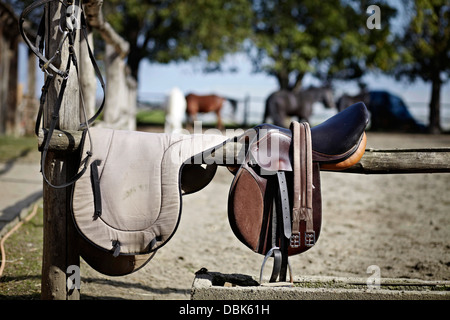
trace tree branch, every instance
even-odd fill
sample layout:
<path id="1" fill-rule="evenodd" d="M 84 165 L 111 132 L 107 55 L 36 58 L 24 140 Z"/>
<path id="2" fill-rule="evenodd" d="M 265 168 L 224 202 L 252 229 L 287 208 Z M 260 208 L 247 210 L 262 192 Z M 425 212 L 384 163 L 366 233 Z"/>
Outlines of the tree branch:
<path id="1" fill-rule="evenodd" d="M 112 27 L 108 22 L 104 20 L 102 10 L 103 0 L 84 0 L 84 8 L 85 14 L 87 21 L 91 27 L 97 29 L 105 42 L 113 46 L 118 54 L 124 59 L 128 54 L 130 49 L 130 44 L 119 35 Z"/>

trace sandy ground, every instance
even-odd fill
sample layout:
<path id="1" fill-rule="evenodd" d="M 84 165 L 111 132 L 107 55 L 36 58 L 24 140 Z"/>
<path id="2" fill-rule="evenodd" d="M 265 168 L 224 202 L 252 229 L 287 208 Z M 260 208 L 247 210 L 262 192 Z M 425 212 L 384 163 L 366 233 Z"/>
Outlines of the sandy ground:
<path id="1" fill-rule="evenodd" d="M 295 275 L 310 275 L 368 277 L 367 268 L 373 265 L 379 266 L 382 278 L 408 278 L 430 280 L 450 280 L 450 174 L 368 175 L 326 172 L 322 172 L 323 221 L 321 235 L 315 247 L 305 253 L 289 258 Z M 204 267 L 211 271 L 226 273 L 240 273 L 258 277 L 263 257 L 253 252 L 236 239 L 230 227 L 227 216 L 227 200 L 229 188 L 233 177 L 226 168 L 220 167 L 213 181 L 202 191 L 184 197 L 181 222 L 174 237 L 144 268 L 130 275 L 119 277 L 110 277 L 100 274 L 82 262 L 81 298 L 126 299 L 188 299 L 196 271 Z M 368 133 L 368 148 L 397 148 L 450 147 L 450 135 L 439 136 Z"/>

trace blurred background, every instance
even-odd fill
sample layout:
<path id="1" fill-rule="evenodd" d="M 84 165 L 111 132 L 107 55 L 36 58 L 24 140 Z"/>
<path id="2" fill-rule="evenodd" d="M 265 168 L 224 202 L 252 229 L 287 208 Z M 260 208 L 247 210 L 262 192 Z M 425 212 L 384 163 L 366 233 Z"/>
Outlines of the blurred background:
<path id="1" fill-rule="evenodd" d="M 383 149 L 406 148 L 439 148 L 448 153 L 450 139 L 450 0 L 188 0 L 83 0 L 83 8 L 88 24 L 88 38 L 106 84 L 105 107 L 95 125 L 118 129 L 166 132 L 171 106 L 175 106 L 182 126 L 186 128 L 185 96 L 191 93 L 202 95 L 214 94 L 226 98 L 220 111 L 225 129 L 247 128 L 263 122 L 268 98 L 276 91 L 293 92 L 296 97 L 315 89 L 331 94 L 331 100 L 314 99 L 310 124 L 316 125 L 357 101 L 365 101 L 371 115 L 368 137 L 368 148 Z M 376 175 L 344 175 L 325 172 L 321 175 L 324 213 L 327 219 L 323 229 L 322 244 L 298 260 L 297 270 L 304 274 L 367 277 L 367 265 L 380 265 L 383 277 L 441 280 L 449 280 L 449 176 L 444 174 Z M 209 269 L 252 274 L 260 264 L 260 256 L 248 261 L 246 247 L 242 251 L 242 268 L 234 262 L 242 247 L 232 235 L 226 217 L 226 197 L 232 177 L 224 167 L 217 175 L 209 189 L 183 199 L 183 213 L 187 218 L 170 244 L 172 250 L 164 250 L 155 257 L 157 263 L 127 278 L 106 280 L 85 267 L 83 271 L 83 296 L 122 297 L 129 299 L 188 298 L 195 270 L 206 265 Z M 45 74 L 40 68 L 35 55 L 26 45 L 19 31 L 19 16 L 33 0 L 0 0 L 0 190 L 0 233 L 21 212 L 42 197 L 43 187 L 37 143 L 34 131 Z M 41 293 L 43 235 L 26 230 L 16 236 L 22 245 L 10 245 L 7 274 L 0 282 L 0 296 L 19 298 L 38 297 Z M 104 95 L 85 50 L 76 53 L 81 68 L 80 87 L 73 84 L 65 92 L 82 89 L 88 116 L 94 115 Z M 43 12 L 43 6 L 39 6 L 25 18 L 23 27 L 30 40 L 34 43 Z M 201 113 L 198 117 L 205 129 L 218 126 L 216 113 Z M 43 210 L 39 209 L 38 221 L 28 228 L 42 232 Z M 48 98 L 43 112 L 49 115 L 55 101 Z M 217 259 L 212 252 L 232 254 L 232 258 Z M 211 232 L 220 236 L 213 243 L 209 239 Z M 52 2 L 67 7 L 67 1 Z M 417 153 L 422 162 L 427 160 L 422 153 Z M 172 99 L 177 88 L 180 99 Z M 67 107 L 79 107 L 75 100 Z M 80 119 L 73 119 L 76 125 L 84 120 Z"/>
<path id="2" fill-rule="evenodd" d="M 450 130 L 450 5 L 447 0 L 341 1 L 287 0 L 282 1 L 238 0 L 147 1 L 141 0 L 126 1 L 112 0 L 103 2 L 102 12 L 105 20 L 130 47 L 123 61 L 126 70 L 125 75 L 136 82 L 135 105 L 128 103 L 123 107 L 125 116 L 133 118 L 136 127 L 163 126 L 169 92 L 177 87 L 184 93 L 215 94 L 235 100 L 238 104 L 236 110 L 226 101 L 221 112 L 226 127 L 248 127 L 263 122 L 266 99 L 275 91 L 280 89 L 297 92 L 312 87 L 330 87 L 338 108 L 328 109 L 320 101 L 315 103 L 310 121 L 314 126 L 339 111 L 339 103 L 347 106 L 353 101 L 365 101 L 372 114 L 372 130 L 444 133 Z M 18 18 L 25 6 L 33 2 L 26 0 L 0 0 L 0 81 L 0 135 L 32 135 L 44 74 L 37 65 L 37 58 L 28 51 L 18 31 Z M 107 44 L 104 36 L 95 28 L 90 28 L 90 35 L 96 58 L 108 83 Z M 43 8 L 27 17 L 26 31 L 31 35 L 35 34 Z M 216 122 L 216 114 L 206 113 L 198 115 L 204 124 L 214 126 Z M 107 98 L 105 111 L 118 108 L 116 100 Z M 97 82 L 96 105 L 103 94 Z"/>

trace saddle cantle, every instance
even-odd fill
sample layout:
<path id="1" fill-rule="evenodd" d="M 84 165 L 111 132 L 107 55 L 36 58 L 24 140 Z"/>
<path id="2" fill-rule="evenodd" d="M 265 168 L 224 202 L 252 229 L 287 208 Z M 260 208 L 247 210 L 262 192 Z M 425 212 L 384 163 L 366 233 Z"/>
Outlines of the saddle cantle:
<path id="1" fill-rule="evenodd" d="M 216 171 L 216 164 L 211 164 L 204 167 L 199 163 L 187 163 L 193 156 L 223 142 L 227 138 L 220 135 L 175 135 L 90 128 L 90 138 L 86 135 L 82 152 L 92 151 L 85 174 L 76 182 L 73 190 L 72 207 L 75 224 L 82 236 L 81 243 L 81 256 L 97 271 L 110 275 L 123 275 L 135 271 L 146 263 L 174 234 L 178 225 L 181 213 L 181 195 L 198 191 L 210 182 Z"/>
<path id="2" fill-rule="evenodd" d="M 301 253 L 311 248 L 319 238 L 322 218 L 320 179 L 320 170 L 341 170 L 351 166 L 358 162 L 364 153 L 366 143 L 365 128 L 368 122 L 368 113 L 364 103 L 357 103 L 312 129 L 305 123 L 292 122 L 290 129 L 264 124 L 249 130 L 236 140 L 245 146 L 244 158 L 241 165 L 237 171 L 229 170 L 235 174 L 229 193 L 228 206 L 228 216 L 231 228 L 238 239 L 255 252 L 266 256 L 263 266 L 268 256 L 274 256 L 275 262 L 270 281 L 275 281 L 278 276 L 281 282 L 285 280 L 289 256 Z"/>

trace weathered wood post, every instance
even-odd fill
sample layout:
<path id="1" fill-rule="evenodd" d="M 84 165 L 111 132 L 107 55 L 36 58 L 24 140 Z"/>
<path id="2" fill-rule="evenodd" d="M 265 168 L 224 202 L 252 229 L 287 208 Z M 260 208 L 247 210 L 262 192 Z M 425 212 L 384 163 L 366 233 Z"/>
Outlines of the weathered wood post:
<path id="1" fill-rule="evenodd" d="M 43 189 L 44 217 L 44 236 L 42 270 L 41 291 L 41 298 L 56 300 L 79 299 L 79 290 L 68 291 L 66 283 L 66 273 L 69 265 L 79 266 L 79 256 L 76 244 L 76 234 L 70 214 L 70 187 L 59 189 L 53 188 L 44 182 Z M 75 69 L 72 65 L 59 114 L 59 128 L 65 130 L 78 130 L 80 122 L 79 113 L 79 88 Z M 50 149 L 44 165 L 46 175 L 50 182 L 56 185 L 62 184 L 73 176 L 77 169 L 77 161 L 72 154 L 64 152 L 55 152 Z M 47 3 L 46 18 L 46 42 L 48 46 L 46 53 L 47 58 L 53 56 L 60 41 L 62 34 L 59 30 L 60 18 L 65 18 L 65 7 L 57 1 Z M 48 128 L 52 118 L 53 109 L 59 93 L 62 81 L 61 77 L 56 76 L 49 89 L 44 112 L 44 126 Z M 67 40 L 62 47 L 61 53 L 53 63 L 61 70 L 65 70 L 69 53 Z M 75 39 L 75 53 L 78 54 L 79 50 L 78 39 Z"/>

